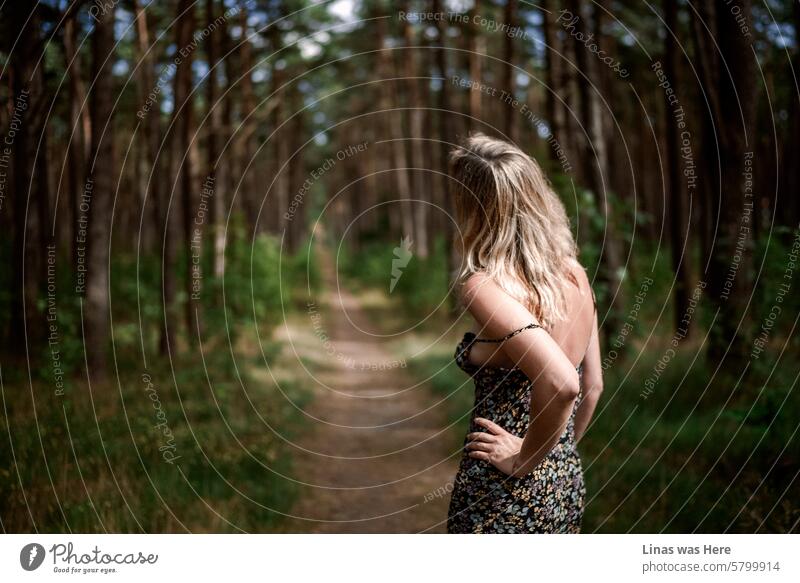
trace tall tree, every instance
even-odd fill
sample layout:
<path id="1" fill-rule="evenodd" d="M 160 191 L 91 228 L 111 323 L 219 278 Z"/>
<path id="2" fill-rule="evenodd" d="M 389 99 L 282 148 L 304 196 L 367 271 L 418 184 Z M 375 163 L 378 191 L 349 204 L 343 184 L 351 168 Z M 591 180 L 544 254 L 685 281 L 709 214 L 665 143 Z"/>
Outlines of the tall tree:
<path id="1" fill-rule="evenodd" d="M 584 169 L 584 179 L 595 198 L 596 204 L 605 221 L 605 228 L 602 243 L 602 264 L 601 276 L 608 289 L 609 297 L 609 313 L 606 319 L 606 333 L 610 335 L 615 333 L 619 324 L 620 315 L 617 308 L 625 303 L 622 281 L 623 274 L 621 244 L 617 231 L 611 201 L 607 191 L 606 179 L 609 175 L 609 162 L 607 146 L 607 137 L 603 131 L 603 111 L 599 92 L 601 84 L 594 55 L 590 55 L 587 48 L 578 44 L 577 35 L 582 34 L 585 39 L 591 30 L 598 45 L 602 46 L 602 31 L 597 25 L 593 28 L 587 25 L 588 14 L 577 0 L 569 0 L 568 6 L 574 15 L 578 16 L 573 43 L 579 75 L 578 80 L 580 99 L 581 120 L 587 136 L 587 142 L 583 151 Z M 599 21 L 595 17 L 594 24 Z"/>
<path id="2" fill-rule="evenodd" d="M 135 53 L 138 61 L 137 80 L 143 146 L 141 150 L 144 156 L 144 164 L 146 172 L 146 187 L 148 191 L 145 200 L 149 200 L 152 211 L 153 223 L 158 233 L 165 229 L 163 210 L 162 178 L 160 172 L 159 144 L 160 140 L 160 105 L 158 95 L 156 94 L 155 47 L 151 45 L 147 14 L 139 0 L 133 0 L 133 8 L 135 16 L 136 34 Z M 148 99 L 155 102 L 149 104 Z"/>
<path id="3" fill-rule="evenodd" d="M 782 144 L 781 160 L 791 160 L 800 149 L 800 91 L 797 82 L 797 76 L 800 69 L 800 41 L 794 48 L 792 63 L 794 74 L 786 77 L 793 80 L 790 84 L 789 123 L 788 134 Z M 780 193 L 796 193 L 800 187 L 800 164 L 782 164 L 780 175 L 781 184 Z M 796 225 L 800 219 L 800 201 L 797 196 L 788 196 L 782 201 L 787 215 L 787 223 Z M 793 2 L 791 16 L 795 39 L 800 39 L 800 2 Z"/>
<path id="4" fill-rule="evenodd" d="M 448 176 L 449 167 L 448 158 L 449 152 L 456 139 L 452 131 L 450 119 L 451 100 L 448 79 L 448 69 L 446 48 L 447 38 L 447 23 L 442 19 L 436 20 L 437 43 L 434 49 L 437 69 L 442 81 L 438 94 L 438 135 L 440 147 L 439 166 L 441 179 L 440 186 L 440 206 L 451 216 L 455 216 L 451 197 L 449 195 L 450 182 Z M 447 219 L 444 223 L 444 230 L 443 235 L 448 246 L 447 259 L 448 273 L 453 273 L 455 265 L 455 246 L 451 244 L 455 235 L 455 231 L 453 221 Z M 432 0 L 432 11 L 436 14 L 443 12 L 441 0 Z"/>
<path id="5" fill-rule="evenodd" d="M 202 262 L 192 257 L 201 254 L 202 237 L 197 235 L 194 217 L 194 192 L 199 189 L 194 178 L 197 161 L 196 143 L 192 138 L 194 131 L 194 107 L 192 88 L 192 65 L 196 41 L 194 37 L 195 25 L 195 0 L 182 0 L 179 6 L 179 15 L 177 25 L 178 46 L 183 52 L 181 60 L 177 67 L 174 82 L 175 127 L 176 147 L 172 152 L 177 158 L 179 166 L 177 184 L 180 196 L 179 202 L 182 211 L 184 242 L 187 266 L 184 283 L 187 300 L 185 304 L 185 315 L 188 340 L 194 338 L 198 331 L 197 307 L 192 298 L 197 296 L 192 292 L 195 278 L 201 281 Z"/>
<path id="6" fill-rule="evenodd" d="M 519 137 L 519 122 L 517 118 L 516 111 L 512 104 L 515 97 L 515 82 L 516 72 L 515 68 L 516 50 L 513 31 L 518 28 L 517 0 L 506 0 L 504 11 L 504 20 L 505 28 L 502 84 L 505 95 L 503 111 L 503 130 L 506 136 L 513 142 L 517 142 Z"/>
<path id="7" fill-rule="evenodd" d="M 219 87 L 221 35 L 227 35 L 227 29 L 213 30 L 216 25 L 216 0 L 206 0 L 206 29 L 214 31 L 206 39 L 206 51 L 209 70 L 206 82 L 206 101 L 208 106 L 206 141 L 206 181 L 211 187 L 212 195 L 210 210 L 213 273 L 217 276 L 221 276 L 224 247 L 223 238 L 224 203 L 223 196 L 227 177 L 225 164 L 220 164 L 219 155 L 219 144 L 223 136 L 223 105 L 218 102 Z M 224 8 L 224 0 L 220 8 Z"/>
<path id="8" fill-rule="evenodd" d="M 742 170 L 753 157 L 753 149 L 756 142 L 755 113 L 757 83 L 755 57 L 752 51 L 751 37 L 743 33 L 743 26 L 752 31 L 752 0 L 740 1 L 738 14 L 710 0 L 697 3 L 693 30 L 703 84 L 710 106 L 704 144 L 707 150 L 718 144 L 718 159 L 712 155 L 705 158 L 705 175 L 719 178 L 711 190 L 711 218 L 718 226 L 709 251 L 707 275 L 710 300 L 718 309 L 718 316 L 711 334 L 708 350 L 713 362 L 720 362 L 727 353 L 734 362 L 741 362 L 749 344 L 749 333 L 747 308 L 750 291 L 753 215 L 753 190 L 741 176 Z"/>
<path id="9" fill-rule="evenodd" d="M 66 154 L 67 176 L 66 196 L 68 200 L 70 223 L 73 227 L 69 237 L 74 247 L 72 251 L 73 257 L 77 258 L 77 231 L 79 195 L 82 189 L 90 146 L 91 122 L 89 109 L 86 105 L 86 92 L 83 80 L 83 70 L 81 56 L 77 49 L 79 28 L 77 5 L 73 3 L 65 15 L 63 35 L 64 56 L 67 74 L 69 109 L 69 132 L 71 136 Z"/>
<path id="10" fill-rule="evenodd" d="M 304 160 L 305 152 L 305 143 L 307 132 L 306 121 L 303 109 L 303 94 L 300 89 L 298 82 L 294 80 L 288 88 L 290 98 L 289 101 L 292 114 L 290 122 L 291 141 L 288 149 L 290 153 L 289 168 L 289 194 L 295 194 L 301 191 L 306 175 Z M 298 211 L 294 219 L 288 224 L 289 246 L 290 251 L 294 252 L 298 249 L 306 227 L 305 210 L 306 208 L 304 204 Z M 287 196 L 287 205 L 290 197 Z"/>
<path id="11" fill-rule="evenodd" d="M 541 6 L 545 47 L 545 105 L 547 120 L 552 136 L 559 141 L 564 137 L 564 110 L 561 104 L 561 58 L 561 42 L 555 29 L 554 0 L 543 0 Z M 548 154 L 553 162 L 559 162 L 557 148 L 547 147 Z"/>
<path id="12" fill-rule="evenodd" d="M 239 2 L 239 25 L 241 32 L 238 47 L 238 53 L 241 78 L 239 82 L 240 91 L 241 125 L 238 129 L 236 154 L 240 157 L 239 163 L 242 171 L 240 195 L 241 204 L 254 234 L 259 233 L 259 206 L 256 201 L 257 193 L 256 172 L 253 166 L 255 151 L 254 135 L 256 123 L 255 116 L 256 103 L 252 80 L 253 68 L 253 51 L 248 24 L 249 11 L 246 2 Z M 273 35 L 277 25 L 273 23 L 268 30 Z M 273 91 L 276 82 L 273 71 Z M 279 98 L 274 96 L 276 104 Z M 276 117 L 281 112 L 276 112 Z"/>
<path id="13" fill-rule="evenodd" d="M 275 149 L 274 153 L 275 179 L 267 202 L 274 208 L 278 209 L 276 215 L 279 219 L 278 235 L 284 237 L 284 244 L 291 248 L 293 243 L 292 238 L 292 221 L 281 221 L 280 219 L 289 207 L 289 191 L 291 183 L 290 146 L 293 136 L 291 136 L 291 107 L 284 107 L 292 101 L 292 88 L 288 86 L 287 61 L 284 57 L 282 67 L 272 66 L 272 84 L 271 91 L 274 108 L 273 114 L 274 140 Z M 274 55 L 273 60 L 278 60 L 284 53 L 284 46 L 280 29 L 275 25 L 271 25 L 268 30 L 271 51 Z M 255 170 L 251 165 L 251 171 Z"/>
<path id="14" fill-rule="evenodd" d="M 230 165 L 232 161 L 231 149 L 217 153 L 219 160 L 215 159 L 213 163 L 217 165 L 215 172 L 216 191 L 213 202 L 212 220 L 214 225 L 213 262 L 213 270 L 215 278 L 221 278 L 224 271 L 225 247 L 226 238 L 225 229 L 227 202 L 232 191 Z M 228 91 L 220 97 L 221 103 L 210 101 L 210 106 L 218 110 L 219 120 L 212 119 L 212 125 L 219 122 L 219 128 L 215 138 L 214 147 L 217 148 L 217 144 L 227 144 L 231 129 L 234 94 Z M 224 56 L 224 74 L 227 87 L 233 77 L 231 59 L 231 39 L 227 24 L 227 19 L 223 18 L 220 24 L 217 39 L 219 44 L 215 48 L 215 61 L 220 68 L 222 63 L 220 59 Z M 225 0 L 219 0 L 221 11 L 224 15 Z M 219 70 L 213 83 L 223 71 Z"/>
<path id="15" fill-rule="evenodd" d="M 388 120 L 389 138 L 397 190 L 395 199 L 400 199 L 402 237 L 414 236 L 414 221 L 411 203 L 412 194 L 409 177 L 405 143 L 403 142 L 402 112 L 397 109 L 396 94 L 392 90 L 393 78 L 398 77 L 395 73 L 391 50 L 387 41 L 388 34 L 385 19 L 380 17 L 375 24 L 378 67 L 378 73 L 381 79 L 380 84 L 380 101 L 381 109 Z"/>
<path id="16" fill-rule="evenodd" d="M 195 331 L 191 294 L 190 211 L 187 212 L 187 204 L 191 206 L 191 170 L 192 158 L 188 152 L 191 133 L 191 101 L 189 97 L 191 86 L 191 72 L 195 2 L 191 0 L 179 0 L 175 28 L 175 38 L 176 50 L 174 60 L 176 64 L 173 85 L 173 108 L 169 134 L 167 138 L 169 145 L 169 170 L 171 192 L 165 210 L 163 241 L 162 284 L 164 315 L 161 339 L 162 352 L 175 351 L 175 330 L 177 325 L 176 302 L 177 281 L 176 267 L 179 220 L 182 214 L 189 268 L 186 274 L 186 287 L 188 294 L 186 306 L 187 336 L 193 338 Z"/>
<path id="17" fill-rule="evenodd" d="M 688 206 L 686 199 L 687 194 L 680 169 L 679 130 L 674 115 L 674 106 L 667 96 L 664 109 L 667 144 L 666 150 L 668 198 L 670 202 L 670 236 L 672 264 L 675 276 L 674 301 L 675 312 L 674 317 L 674 324 L 676 331 L 683 326 L 682 321 L 688 309 L 691 284 L 690 259 Z M 664 0 L 664 9 L 666 30 L 665 41 L 665 73 L 674 91 L 679 91 L 681 84 L 678 78 L 678 21 L 677 17 L 678 7 L 677 0 Z"/>
<path id="18" fill-rule="evenodd" d="M 476 89 L 483 84 L 483 56 L 486 52 L 486 41 L 475 18 L 479 14 L 480 6 L 480 0 L 475 0 L 472 7 L 468 12 L 468 26 L 469 74 L 470 80 L 475 86 L 469 90 L 469 104 L 470 128 L 475 130 L 479 127 L 482 115 L 482 100 L 483 92 Z"/>
<path id="19" fill-rule="evenodd" d="M 431 207 L 427 204 L 428 198 L 425 178 L 423 172 L 427 165 L 424 158 L 423 129 L 424 110 L 417 72 L 418 66 L 417 52 L 414 48 L 414 32 L 406 18 L 401 21 L 403 38 L 406 48 L 402 56 L 406 86 L 406 90 L 408 110 L 411 163 L 410 174 L 414 197 L 413 209 L 414 217 L 414 231 L 415 251 L 419 257 L 424 258 L 429 255 L 428 227 L 427 220 Z M 410 11 L 407 1 L 404 5 L 405 12 Z"/>
<path id="20" fill-rule="evenodd" d="M 581 81 L 577 52 L 584 49 L 577 44 L 571 34 L 565 34 L 561 40 L 561 46 L 564 57 L 559 80 L 559 85 L 564 103 L 564 117 L 563 132 L 560 138 L 560 144 L 570 160 L 576 163 L 570 165 L 577 181 L 584 182 L 585 157 L 582 151 L 583 137 L 587 131 L 582 126 Z M 585 217 L 579 214 L 580 233 L 587 233 L 584 223 Z M 574 9 L 575 4 L 561 4 Z"/>
<path id="21" fill-rule="evenodd" d="M 12 283 L 10 291 L 8 345 L 15 356 L 24 356 L 27 345 L 25 340 L 36 334 L 37 309 L 36 302 L 41 282 L 40 272 L 34 255 L 28 256 L 29 240 L 35 236 L 35 215 L 29 204 L 35 183 L 34 161 L 36 154 L 36 139 L 41 128 L 38 112 L 41 108 L 41 72 L 34 66 L 40 59 L 43 46 L 39 32 L 38 6 L 31 7 L 18 2 L 5 7 L 10 13 L 9 21 L 14 35 L 18 35 L 12 51 L 10 42 L 7 49 L 10 55 L 10 92 L 13 99 L 9 121 L 20 127 L 12 142 L 13 226 L 12 261 Z"/>
<path id="22" fill-rule="evenodd" d="M 113 76 L 115 7 L 113 5 L 96 16 L 92 41 L 93 65 L 93 82 L 90 98 L 92 141 L 86 181 L 92 185 L 89 221 L 89 237 L 86 262 L 88 269 L 84 315 L 85 319 L 85 342 L 90 373 L 98 380 L 104 379 L 107 373 L 107 353 L 109 345 L 109 264 L 111 217 L 111 202 L 116 186 L 114 147 L 114 120 L 113 116 L 114 90 Z"/>

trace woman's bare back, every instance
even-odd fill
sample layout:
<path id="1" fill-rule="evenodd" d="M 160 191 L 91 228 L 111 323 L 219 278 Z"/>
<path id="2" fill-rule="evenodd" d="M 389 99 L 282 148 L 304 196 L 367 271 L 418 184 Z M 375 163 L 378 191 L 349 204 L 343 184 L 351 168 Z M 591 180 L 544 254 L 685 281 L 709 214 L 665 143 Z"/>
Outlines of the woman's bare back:
<path id="1" fill-rule="evenodd" d="M 594 299 L 588 279 L 582 267 L 576 262 L 572 267 L 571 272 L 575 281 L 569 284 L 566 291 L 566 300 L 567 306 L 566 317 L 554 325 L 548 332 L 574 366 L 578 366 L 583 359 L 593 330 L 595 310 Z M 474 346 L 470 354 L 470 362 L 476 365 L 486 365 L 492 367 L 513 367 L 514 363 L 500 348 L 498 344 L 479 343 Z M 486 335 L 479 330 L 474 331 L 480 338 Z"/>

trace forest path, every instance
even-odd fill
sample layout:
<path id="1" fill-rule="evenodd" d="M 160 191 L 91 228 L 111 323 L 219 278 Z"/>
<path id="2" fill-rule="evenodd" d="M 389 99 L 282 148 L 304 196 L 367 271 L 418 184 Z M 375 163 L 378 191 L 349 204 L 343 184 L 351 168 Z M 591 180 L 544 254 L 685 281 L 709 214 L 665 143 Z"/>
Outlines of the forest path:
<path id="1" fill-rule="evenodd" d="M 455 474 L 458 458 L 452 450 L 453 438 L 446 428 L 445 414 L 428 388 L 416 382 L 387 347 L 388 339 L 377 337 L 376 317 L 368 315 L 358 296 L 339 287 L 332 258 L 322 249 L 319 255 L 324 289 L 319 299 L 298 322 L 289 321 L 276 332 L 276 338 L 285 344 L 284 352 L 294 359 L 304 384 L 312 386 L 313 399 L 305 410 L 310 428 L 292 444 L 293 476 L 299 483 L 299 497 L 281 531 L 289 532 L 338 533 L 397 533 L 444 532 L 451 484 Z M 308 363 L 308 371 L 302 370 L 301 363 Z"/>

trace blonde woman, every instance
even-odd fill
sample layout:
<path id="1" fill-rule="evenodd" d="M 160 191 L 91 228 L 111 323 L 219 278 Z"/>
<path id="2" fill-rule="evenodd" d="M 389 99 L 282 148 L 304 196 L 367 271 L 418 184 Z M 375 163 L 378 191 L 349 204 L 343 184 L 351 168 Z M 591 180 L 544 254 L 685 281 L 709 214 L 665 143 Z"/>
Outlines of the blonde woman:
<path id="1" fill-rule="evenodd" d="M 586 489 L 576 446 L 591 418 L 602 389 L 602 379 L 596 313 L 592 291 L 585 273 L 576 258 L 576 247 L 563 206 L 537 163 L 514 145 L 478 133 L 450 154 L 459 227 L 458 242 L 464 256 L 459 280 L 463 302 L 478 330 L 466 334 L 456 350 L 456 363 L 475 380 L 475 404 L 464 453 L 454 485 L 448 519 L 449 533 L 498 533 L 579 532 Z"/>

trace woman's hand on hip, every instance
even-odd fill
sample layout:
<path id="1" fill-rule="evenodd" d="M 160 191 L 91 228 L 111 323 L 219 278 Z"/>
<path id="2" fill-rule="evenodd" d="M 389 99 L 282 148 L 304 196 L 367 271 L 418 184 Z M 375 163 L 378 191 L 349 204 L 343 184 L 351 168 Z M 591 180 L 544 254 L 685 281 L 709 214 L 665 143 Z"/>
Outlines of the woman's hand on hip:
<path id="1" fill-rule="evenodd" d="M 518 456 L 522 446 L 523 439 L 508 432 L 492 421 L 482 418 L 476 418 L 475 423 L 485 428 L 488 432 L 475 432 L 468 435 L 470 441 L 466 447 L 470 457 L 488 462 L 504 474 L 516 477 L 521 477 L 521 475 L 515 475 L 515 468 Z"/>

